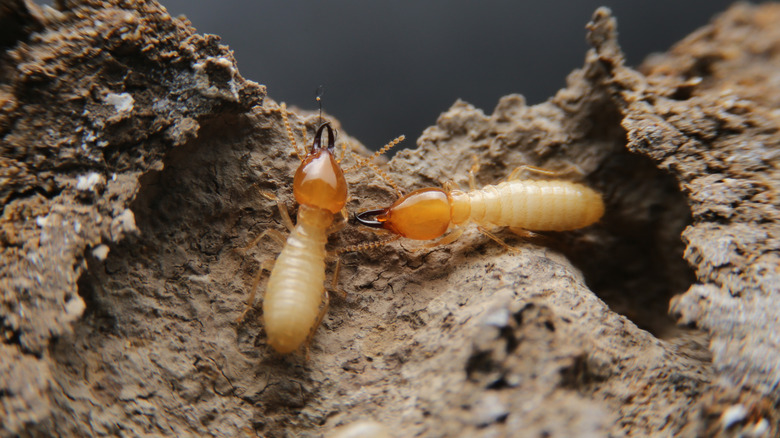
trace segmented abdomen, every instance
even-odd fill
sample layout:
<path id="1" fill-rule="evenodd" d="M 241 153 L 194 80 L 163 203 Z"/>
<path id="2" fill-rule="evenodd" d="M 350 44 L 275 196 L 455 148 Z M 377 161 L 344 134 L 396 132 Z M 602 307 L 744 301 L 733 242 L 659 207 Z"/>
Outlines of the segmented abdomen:
<path id="1" fill-rule="evenodd" d="M 571 230 L 587 226 L 599 220 L 605 210 L 601 195 L 586 186 L 566 181 L 546 180 L 513 180 L 489 186 L 468 193 L 471 204 L 470 220 L 478 223 L 514 227 L 538 231 L 556 231 Z"/>
<path id="2" fill-rule="evenodd" d="M 286 244 L 277 259 L 268 281 L 263 303 L 263 318 L 269 344 L 280 353 L 288 353 L 297 349 L 307 338 L 312 331 L 317 320 L 324 291 L 325 265 L 327 234 L 325 230 L 307 224 L 299 219 L 298 224 L 287 240 Z"/>

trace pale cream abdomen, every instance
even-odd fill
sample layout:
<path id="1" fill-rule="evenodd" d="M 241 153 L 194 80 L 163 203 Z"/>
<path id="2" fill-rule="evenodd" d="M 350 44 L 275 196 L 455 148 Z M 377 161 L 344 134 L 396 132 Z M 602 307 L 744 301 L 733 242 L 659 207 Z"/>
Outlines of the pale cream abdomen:
<path id="1" fill-rule="evenodd" d="M 296 350 L 308 337 L 313 329 L 320 311 L 324 290 L 326 245 L 327 239 L 326 231 L 315 226 L 308 225 L 299 218 L 298 225 L 288 238 L 285 246 L 276 261 L 268 282 L 263 303 L 263 318 L 269 344 L 279 353 L 288 353 Z"/>
<path id="2" fill-rule="evenodd" d="M 470 220 L 480 224 L 515 227 L 533 231 L 560 231 L 578 229 L 592 224 L 600 219 L 604 211 L 604 205 L 601 195 L 586 186 L 568 181 L 550 180 L 513 180 L 489 186 L 468 193 L 471 206 Z"/>

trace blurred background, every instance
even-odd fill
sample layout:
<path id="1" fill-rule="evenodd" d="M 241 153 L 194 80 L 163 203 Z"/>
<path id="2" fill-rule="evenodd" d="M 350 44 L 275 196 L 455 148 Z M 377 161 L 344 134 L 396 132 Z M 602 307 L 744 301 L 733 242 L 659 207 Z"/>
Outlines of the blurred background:
<path id="1" fill-rule="evenodd" d="M 307 109 L 316 109 L 315 97 L 318 86 L 324 85 L 324 109 L 341 121 L 347 131 L 373 150 L 401 134 L 407 135 L 406 147 L 413 147 L 416 138 L 458 99 L 463 99 L 490 114 L 501 96 L 512 93 L 524 94 L 529 104 L 543 102 L 564 86 L 567 74 L 582 65 L 587 48 L 585 26 L 596 8 L 603 5 L 610 7 L 618 21 L 619 41 L 630 65 L 636 66 L 650 53 L 664 51 L 726 9 L 732 0 L 613 0 L 605 5 L 603 0 L 531 1 L 400 0 L 388 1 L 347 0 L 200 0 L 160 0 L 173 16 L 185 15 L 201 33 L 217 34 L 234 52 L 242 76 L 267 86 L 270 98 Z"/>

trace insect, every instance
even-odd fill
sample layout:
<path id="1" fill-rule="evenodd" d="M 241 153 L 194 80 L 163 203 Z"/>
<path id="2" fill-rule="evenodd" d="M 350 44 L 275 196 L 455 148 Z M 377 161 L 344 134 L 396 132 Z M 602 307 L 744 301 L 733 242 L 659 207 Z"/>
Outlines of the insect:
<path id="1" fill-rule="evenodd" d="M 247 248 L 253 245 L 267 234 L 285 244 L 275 262 L 268 281 L 263 302 L 263 320 L 269 344 L 278 352 L 283 354 L 295 351 L 305 342 L 309 342 L 328 310 L 329 296 L 324 287 L 325 274 L 326 246 L 328 235 L 339 230 L 345 224 L 347 216 L 344 208 L 348 199 L 348 186 L 339 162 L 335 157 L 335 134 L 329 122 L 319 126 L 310 149 L 302 160 L 295 174 L 293 182 L 293 195 L 299 206 L 296 222 L 294 226 L 284 204 L 271 193 L 261 192 L 265 197 L 276 201 L 281 215 L 290 232 L 286 240 L 277 230 L 267 230 L 250 243 Z M 377 168 L 369 161 L 403 140 L 403 135 L 389 143 L 373 156 L 367 159 L 356 158 L 357 164 L 349 169 L 363 165 Z M 298 148 L 287 117 L 286 108 L 282 103 L 281 110 L 288 137 L 297 152 Z M 260 279 L 259 275 L 252 286 L 247 311 L 251 308 Z M 323 137 L 326 133 L 328 143 L 323 145 Z M 341 221 L 333 221 L 336 215 L 341 215 Z"/>
<path id="2" fill-rule="evenodd" d="M 523 166 L 512 173 L 507 181 L 477 189 L 474 177 L 476 163 L 470 173 L 470 188 L 468 192 L 446 188 L 422 188 L 402 197 L 387 208 L 366 211 L 356 215 L 356 219 L 363 225 L 388 230 L 397 235 L 416 240 L 431 240 L 442 236 L 451 228 L 473 222 L 479 225 L 481 232 L 505 246 L 499 239 L 482 227 L 489 226 L 506 226 L 518 232 L 541 231 L 559 231 L 572 230 L 588 226 L 598 221 L 604 213 L 604 202 L 600 194 L 584 185 L 564 180 L 520 180 L 516 178 L 520 171 L 527 170 L 549 175 L 557 174 L 551 171 L 531 166 Z M 440 240 L 437 244 L 450 243 L 459 237 L 465 229 L 461 227 Z"/>

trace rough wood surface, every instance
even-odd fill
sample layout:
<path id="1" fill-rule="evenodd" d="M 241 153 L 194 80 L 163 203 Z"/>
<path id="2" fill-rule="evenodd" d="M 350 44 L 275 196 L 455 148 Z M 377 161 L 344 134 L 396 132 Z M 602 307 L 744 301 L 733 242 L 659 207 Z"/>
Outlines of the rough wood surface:
<path id="1" fill-rule="evenodd" d="M 299 163 L 287 139 L 277 103 L 265 97 L 265 87 L 242 79 L 229 50 L 148 1 L 59 1 L 56 10 L 16 0 L 0 6 L 0 39 L 0 256 L 0 436 L 324 436 L 342 425 L 368 419 L 381 422 L 396 436 L 775 436 L 778 432 L 778 265 L 778 157 L 780 141 L 780 6 L 736 6 L 664 54 L 649 59 L 638 71 L 624 66 L 613 19 L 605 8 L 597 11 L 588 27 L 589 50 L 583 67 L 569 75 L 567 86 L 546 103 L 528 107 L 520 95 L 504 96 L 490 114 L 459 101 L 417 140 L 418 148 L 401 151 L 383 168 L 406 190 L 452 181 L 465 186 L 474 155 L 480 161 L 479 184 L 495 183 L 523 163 L 556 169 L 577 165 L 585 182 L 605 194 L 607 213 L 599 225 L 573 233 L 550 233 L 525 242 L 504 231 L 498 235 L 520 250 L 510 253 L 472 228 L 454 244 L 428 249 L 407 240 L 343 257 L 339 284 L 347 298 L 335 297 L 309 352 L 280 357 L 266 345 L 258 305 L 238 324 L 253 277 L 281 248 L 270 238 L 247 251 L 238 250 L 266 228 L 284 229 L 275 204 L 259 195 L 259 189 L 275 192 L 292 209 L 292 174 Z M 369 168 L 348 172 L 352 212 L 389 204 L 397 195 Z M 351 223 L 331 238 L 331 250 L 382 238 Z M 297 110 L 289 115 L 300 144 L 311 138 L 319 117 Z M 355 154 L 366 150 L 330 117 Z"/>

